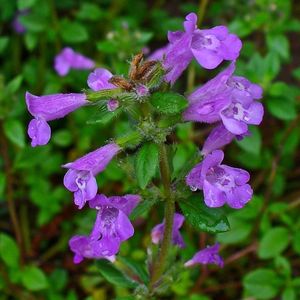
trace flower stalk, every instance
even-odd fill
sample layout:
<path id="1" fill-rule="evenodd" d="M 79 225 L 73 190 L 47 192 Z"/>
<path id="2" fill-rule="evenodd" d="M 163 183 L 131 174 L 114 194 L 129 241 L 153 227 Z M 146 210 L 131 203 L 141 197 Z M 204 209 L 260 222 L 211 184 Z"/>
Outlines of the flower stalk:
<path id="1" fill-rule="evenodd" d="M 150 291 L 153 290 L 154 285 L 160 278 L 164 271 L 169 249 L 171 243 L 172 235 L 173 222 L 175 210 L 175 203 L 174 198 L 171 187 L 170 173 L 170 169 L 168 159 L 166 145 L 164 144 L 160 144 L 160 170 L 161 178 L 164 189 L 164 195 L 166 203 L 165 206 L 165 220 L 164 235 L 160 250 L 158 259 L 154 266 L 151 276 L 149 287 Z"/>

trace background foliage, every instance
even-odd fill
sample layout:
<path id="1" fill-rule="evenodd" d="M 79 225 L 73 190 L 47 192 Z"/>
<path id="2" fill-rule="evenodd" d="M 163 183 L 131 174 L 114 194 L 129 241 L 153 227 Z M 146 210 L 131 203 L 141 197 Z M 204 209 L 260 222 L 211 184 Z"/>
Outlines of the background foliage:
<path id="1" fill-rule="evenodd" d="M 217 240 L 222 244 L 221 253 L 225 260 L 225 268 L 205 267 L 179 271 L 175 265 L 170 271 L 171 293 L 164 294 L 161 299 L 186 299 L 195 300 L 218 299 L 276 299 L 291 300 L 300 298 L 300 227 L 299 210 L 300 202 L 299 99 L 300 63 L 299 58 L 300 4 L 291 0 L 199 1 L 150 1 L 26 0 L 10 1 L 0 0 L 1 31 L 0 44 L 1 67 L 0 81 L 0 300 L 23 299 L 69 300 L 134 299 L 131 293 L 132 281 L 104 262 L 87 261 L 79 265 L 73 265 L 72 256 L 68 249 L 68 240 L 75 232 L 86 233 L 90 230 L 95 216 L 89 209 L 78 214 L 72 202 L 72 196 L 62 186 L 63 171 L 59 166 L 104 143 L 113 135 L 120 136 L 128 130 L 127 122 L 111 120 L 99 122 L 100 116 L 93 115 L 92 108 L 85 108 L 62 120 L 52 122 L 53 136 L 50 145 L 31 149 L 26 134 L 26 127 L 30 117 L 25 108 L 24 94 L 26 90 L 38 95 L 59 92 L 77 92 L 86 87 L 87 71 L 71 71 L 66 77 L 60 78 L 53 69 L 53 59 L 63 46 L 68 46 L 96 60 L 98 66 L 106 67 L 116 74 L 127 73 L 128 60 L 142 49 L 151 51 L 166 44 L 166 31 L 180 29 L 183 18 L 190 11 L 203 13 L 203 27 L 225 24 L 242 39 L 244 44 L 238 64 L 238 73 L 263 86 L 264 92 L 265 117 L 262 126 L 252 129 L 252 136 L 227 147 L 228 164 L 244 167 L 251 170 L 255 197 L 242 211 L 227 209 L 231 230 L 225 233 L 211 234 L 201 233 L 197 220 L 190 220 L 199 233 L 186 223 L 183 232 L 189 250 L 183 250 L 183 258 L 190 258 L 193 252 Z M 150 231 L 152 226 L 160 222 L 163 214 L 157 199 L 149 199 L 134 211 L 131 217 L 135 221 L 136 235 L 121 247 L 121 260 L 116 265 L 122 270 L 131 270 L 132 275 L 147 279 L 144 268 L 147 248 L 150 244 Z M 206 125 L 193 127 L 188 123 L 179 127 L 173 137 L 175 155 L 173 161 L 174 172 L 179 172 L 195 151 L 192 141 L 201 147 L 208 132 Z M 125 193 L 133 188 L 136 177 L 134 169 L 122 168 L 117 161 L 111 163 L 99 180 L 100 191 L 108 194 Z M 189 90 L 213 77 L 215 72 L 207 72 L 194 64 L 176 86 L 179 91 Z M 29 9 L 28 14 L 20 18 L 27 30 L 22 36 L 12 30 L 12 21 L 18 10 Z M 141 187 L 154 175 L 138 176 L 144 171 L 139 168 L 136 173 Z M 183 202 L 180 208 L 183 212 L 189 204 Z M 198 198 L 197 209 L 203 209 Z M 87 119 L 91 125 L 82 126 Z M 154 203 L 158 209 L 149 210 Z M 181 141 L 180 146 L 176 146 L 176 141 Z M 138 155 L 143 156 L 143 148 Z M 117 288 L 110 284 L 117 283 Z"/>

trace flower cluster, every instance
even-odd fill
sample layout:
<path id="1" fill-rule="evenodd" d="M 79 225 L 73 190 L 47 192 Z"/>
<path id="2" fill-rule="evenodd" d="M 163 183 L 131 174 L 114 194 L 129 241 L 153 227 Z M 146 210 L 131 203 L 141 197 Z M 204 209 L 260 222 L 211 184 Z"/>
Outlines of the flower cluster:
<path id="1" fill-rule="evenodd" d="M 184 31 L 168 32 L 169 44 L 150 55 L 150 60 L 145 61 L 141 53 L 132 58 L 128 78 L 121 76 L 115 76 L 106 69 L 100 68 L 93 70 L 89 75 L 87 81 L 90 90 L 84 93 L 57 94 L 44 96 L 36 96 L 26 92 L 26 102 L 28 110 L 33 117 L 28 126 L 28 132 L 33 147 L 47 144 L 51 136 L 51 129 L 47 122 L 64 117 L 76 109 L 98 102 L 105 107 L 108 113 L 118 110 L 128 111 L 133 107 L 133 111 L 142 114 L 133 121 L 137 133 L 141 135 L 141 141 L 151 140 L 160 144 L 172 130 L 174 124 L 164 132 L 155 122 L 160 117 L 152 118 L 151 112 L 161 107 L 156 103 L 158 97 L 173 85 L 194 58 L 205 69 L 214 69 L 224 61 L 230 61 L 229 66 L 205 84 L 197 88 L 185 98 L 176 94 L 178 101 L 184 101 L 185 106 L 178 105 L 178 115 L 185 121 L 202 122 L 216 125 L 207 138 L 199 154 L 202 160 L 187 175 L 185 180 L 192 192 L 203 190 L 205 204 L 209 207 L 219 207 L 226 204 L 235 209 L 240 209 L 251 199 L 253 191 L 248 183 L 250 178 L 247 171 L 222 164 L 224 154 L 221 148 L 235 138 L 242 139 L 249 134 L 248 125 L 259 125 L 263 117 L 263 105 L 258 101 L 262 96 L 262 89 L 245 78 L 234 75 L 235 62 L 243 45 L 237 36 L 230 33 L 224 25 L 205 30 L 197 28 L 197 16 L 191 12 L 183 23 Z M 138 195 L 130 195 L 109 197 L 98 193 L 96 177 L 122 149 L 126 150 L 122 143 L 112 142 L 95 150 L 72 162 L 63 165 L 67 170 L 64 179 L 65 188 L 74 193 L 74 201 L 80 210 L 87 204 L 98 212 L 93 229 L 88 236 L 76 235 L 70 241 L 69 245 L 74 254 L 74 262 L 79 263 L 85 258 L 105 258 L 113 261 L 120 248 L 121 243 L 134 235 L 134 229 L 129 220 L 129 215 L 142 198 Z M 72 69 L 92 69 L 96 65 L 93 61 L 69 48 L 64 48 L 55 59 L 55 69 L 60 76 L 64 76 Z M 223 259 L 218 255 L 219 245 L 217 244 L 200 251 L 184 265 L 188 267 L 197 264 L 214 264 L 223 267 Z M 185 219 L 183 215 L 175 213 L 170 233 L 173 244 L 181 248 L 186 246 L 180 231 Z M 153 244 L 159 244 L 163 241 L 167 224 L 164 221 L 154 227 L 151 234 Z M 151 134 L 159 131 L 165 138 L 159 139 Z M 170 112 L 170 107 L 166 106 L 160 113 Z"/>

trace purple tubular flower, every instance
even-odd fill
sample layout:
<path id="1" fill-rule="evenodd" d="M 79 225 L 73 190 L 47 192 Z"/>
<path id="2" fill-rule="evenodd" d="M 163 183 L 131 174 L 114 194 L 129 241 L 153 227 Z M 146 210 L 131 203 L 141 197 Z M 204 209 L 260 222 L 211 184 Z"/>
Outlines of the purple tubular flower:
<path id="1" fill-rule="evenodd" d="M 74 192 L 74 201 L 79 209 L 83 208 L 86 202 L 92 199 L 96 196 L 98 188 L 97 187 L 97 183 L 95 177 L 98 173 L 102 172 L 115 155 L 120 151 L 120 147 L 116 144 L 112 143 L 104 146 L 94 151 L 89 153 L 73 162 L 63 165 L 63 167 L 69 169 L 65 175 L 64 180 L 64 185 L 69 191 Z"/>
<path id="2" fill-rule="evenodd" d="M 173 224 L 172 239 L 172 244 L 177 245 L 181 248 L 185 247 L 185 244 L 179 230 L 183 224 L 184 220 L 185 220 L 184 216 L 178 213 L 175 213 L 174 216 Z M 162 241 L 164 233 L 164 222 L 162 223 L 157 225 L 152 229 L 151 234 L 152 241 L 155 245 Z"/>
<path id="3" fill-rule="evenodd" d="M 93 71 L 93 72 L 89 74 L 87 82 L 89 87 L 94 91 L 99 91 L 105 89 L 113 89 L 117 87 L 110 83 L 109 84 L 109 79 L 113 76 L 112 73 L 107 70 L 103 68 L 98 68 Z"/>
<path id="4" fill-rule="evenodd" d="M 86 95 L 77 93 L 65 94 L 57 94 L 42 96 L 36 96 L 26 92 L 25 96 L 27 108 L 30 113 L 35 119 L 31 120 L 28 127 L 28 135 L 32 140 L 31 145 L 34 147 L 40 145 L 44 145 L 48 143 L 50 139 L 51 135 L 51 131 L 50 127 L 47 122 L 53 120 L 57 119 L 62 118 L 71 112 L 90 103 L 86 99 Z"/>
<path id="5" fill-rule="evenodd" d="M 214 150 L 217 150 L 224 146 L 228 144 L 234 139 L 235 135 L 228 131 L 223 124 L 220 124 L 212 130 L 207 138 L 204 143 L 203 147 L 201 151 L 201 154 L 205 156 Z"/>
<path id="6" fill-rule="evenodd" d="M 262 95 L 262 90 L 259 85 L 253 84 L 243 77 L 234 76 L 232 75 L 235 69 L 235 65 L 233 61 L 225 70 L 221 72 L 214 78 L 196 90 L 188 96 L 189 106 L 184 113 L 183 116 L 186 121 L 193 121 L 211 123 L 222 121 L 226 129 L 235 135 L 244 135 L 248 130 L 248 124 L 258 125 L 261 123 L 264 112 L 262 104 L 254 100 L 260 99 Z"/>
<path id="7" fill-rule="evenodd" d="M 119 106 L 119 101 L 115 99 L 110 99 L 107 103 L 107 107 L 108 111 L 112 112 L 116 110 Z"/>
<path id="8" fill-rule="evenodd" d="M 193 266 L 197 264 L 205 264 L 203 265 L 210 264 L 215 264 L 222 268 L 224 264 L 222 257 L 218 254 L 220 246 L 219 244 L 214 244 L 216 245 L 210 246 L 202 250 L 201 250 L 194 255 L 192 259 L 188 260 L 184 265 L 186 266 L 184 267 L 189 267 Z"/>
<path id="9" fill-rule="evenodd" d="M 250 176 L 248 172 L 244 170 L 227 166 L 228 165 L 221 165 L 224 155 L 223 151 L 219 150 L 215 150 L 210 154 L 205 157 L 203 161 L 195 166 L 186 177 L 186 183 L 194 192 L 198 189 L 203 190 L 204 196 L 204 200 L 207 206 L 212 207 L 218 207 L 223 206 L 226 202 L 231 208 L 239 209 L 243 207 L 252 197 L 253 192 L 249 184 L 246 183 L 250 180 Z"/>
<path id="10" fill-rule="evenodd" d="M 219 26 L 206 30 L 201 30 L 197 28 L 197 16 L 195 13 L 191 13 L 186 16 L 186 20 L 184 23 L 184 27 L 185 31 L 169 32 L 168 34 L 168 38 L 170 45 L 166 50 L 163 64 L 168 73 L 165 78 L 168 82 L 174 83 L 181 74 L 187 67 L 193 58 L 195 58 L 201 66 L 207 69 L 214 69 L 224 60 L 235 60 L 239 55 L 242 44 L 239 38 L 235 34 L 230 34 L 225 26 Z"/>
<path id="11" fill-rule="evenodd" d="M 119 250 L 121 243 L 134 235 L 134 229 L 128 217 L 129 215 L 136 206 L 140 200 L 140 195 L 131 195 L 107 197 L 102 194 L 97 196 L 89 202 L 91 208 L 97 209 L 97 217 L 92 231 L 89 236 L 74 236 L 69 243 L 71 250 L 75 253 L 74 262 L 78 263 L 82 261 L 84 257 L 89 258 L 104 258 L 109 259 L 114 258 L 114 256 Z"/>
<path id="12" fill-rule="evenodd" d="M 54 68 L 56 71 L 60 76 L 64 76 L 68 74 L 71 68 L 72 69 L 77 69 L 81 70 L 86 69 L 91 69 L 95 67 L 95 65 L 94 61 L 73 50 L 73 49 L 69 47 L 65 47 L 55 58 L 54 63 Z"/>

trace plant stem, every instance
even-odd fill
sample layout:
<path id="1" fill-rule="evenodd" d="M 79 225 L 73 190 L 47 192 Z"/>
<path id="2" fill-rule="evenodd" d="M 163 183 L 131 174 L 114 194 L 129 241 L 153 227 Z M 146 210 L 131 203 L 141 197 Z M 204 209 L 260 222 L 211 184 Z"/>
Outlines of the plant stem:
<path id="1" fill-rule="evenodd" d="M 8 142 L 4 133 L 3 128 L 3 124 L 0 120 L 0 148 L 2 153 L 4 164 L 4 169 L 6 177 L 7 182 L 6 187 L 6 196 L 8 207 L 10 217 L 16 240 L 20 250 L 21 256 L 21 265 L 23 262 L 23 255 L 22 257 L 23 249 L 23 243 L 22 234 L 20 228 L 19 220 L 17 215 L 16 210 L 14 199 L 13 177 L 12 172 L 11 161 L 9 155 Z"/>
<path id="2" fill-rule="evenodd" d="M 160 170 L 162 182 L 164 189 L 164 194 L 166 203 L 165 208 L 164 234 L 157 262 L 154 266 L 151 276 L 149 287 L 150 291 L 152 290 L 155 284 L 160 278 L 164 271 L 170 244 L 171 244 L 172 235 L 173 221 L 175 209 L 175 204 L 173 194 L 171 189 L 170 170 L 168 159 L 166 145 L 161 143 L 160 148 Z"/>

